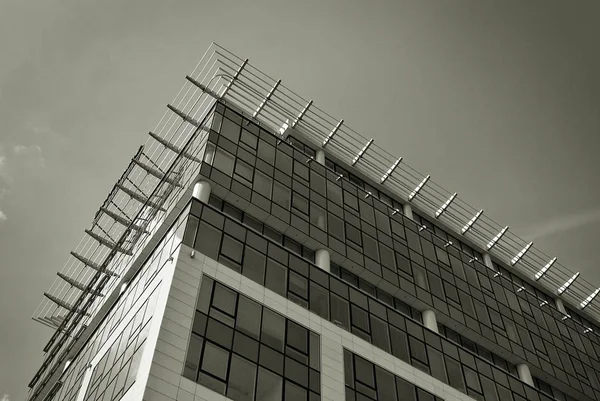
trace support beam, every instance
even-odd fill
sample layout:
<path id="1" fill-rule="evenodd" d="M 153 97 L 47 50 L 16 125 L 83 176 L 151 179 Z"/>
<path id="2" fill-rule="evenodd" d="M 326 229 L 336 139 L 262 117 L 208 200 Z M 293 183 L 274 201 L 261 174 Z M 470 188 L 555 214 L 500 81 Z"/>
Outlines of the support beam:
<path id="1" fill-rule="evenodd" d="M 556 261 L 558 259 L 555 257 L 547 263 L 538 273 L 536 273 L 534 277 L 536 281 L 540 279 L 552 266 Z"/>
<path id="2" fill-rule="evenodd" d="M 360 151 L 355 157 L 352 161 L 351 165 L 354 166 L 360 159 L 365 153 L 371 145 L 373 143 L 374 139 L 372 137 L 367 143 Z"/>
<path id="3" fill-rule="evenodd" d="M 158 169 L 153 167 L 146 164 L 140 160 L 136 159 L 132 159 L 133 162 L 148 173 L 158 179 L 163 180 L 169 184 L 176 186 L 180 186 L 177 181 L 169 177 L 164 173 Z"/>
<path id="4" fill-rule="evenodd" d="M 584 309 L 587 305 L 593 301 L 600 292 L 600 288 L 598 288 L 589 296 L 583 301 L 580 304 L 581 309 Z"/>
<path id="5" fill-rule="evenodd" d="M 341 126 L 344 122 L 344 121 L 342 118 L 337 124 L 329 134 L 324 141 L 322 145 L 322 146 L 324 149 L 337 132 Z"/>
<path id="6" fill-rule="evenodd" d="M 88 287 L 87 285 L 75 280 L 74 279 L 59 272 L 57 272 L 57 275 L 66 282 L 72 286 L 78 289 L 83 292 L 84 292 L 88 291 Z M 100 292 L 96 290 L 91 290 L 93 291 L 89 291 L 94 295 L 96 295 L 103 296 Z"/>
<path id="7" fill-rule="evenodd" d="M 165 209 L 158 204 L 150 200 L 143 195 L 133 190 L 126 187 L 121 184 L 116 184 L 115 187 L 117 188 L 139 202 L 164 213 Z"/>
<path id="8" fill-rule="evenodd" d="M 294 121 L 291 126 L 293 128 L 300 122 L 307 112 L 312 105 L 313 104 L 313 100 L 310 100 L 301 112 Z"/>
<path id="9" fill-rule="evenodd" d="M 471 229 L 471 228 L 483 213 L 483 210 L 481 210 L 462 228 L 461 232 L 463 235 L 466 234 L 467 231 Z"/>
<path id="10" fill-rule="evenodd" d="M 446 210 L 455 199 L 457 197 L 457 193 L 454 193 L 438 210 L 435 215 L 435 218 L 439 218 Z"/>
<path id="11" fill-rule="evenodd" d="M 219 95 L 199 82 L 193 78 L 187 75 L 186 74 L 186 79 L 205 93 L 218 100 L 219 96 Z"/>
<path id="12" fill-rule="evenodd" d="M 527 244 L 523 250 L 518 253 L 511 261 L 511 265 L 513 266 L 517 264 L 531 247 L 533 244 L 533 242 L 531 242 Z"/>
<path id="13" fill-rule="evenodd" d="M 262 111 L 266 104 L 270 99 L 275 91 L 281 83 L 281 79 L 279 79 L 271 89 L 265 98 L 258 107 L 256 111 L 253 114 L 252 119 L 256 118 L 258 114 Z"/>
<path id="14" fill-rule="evenodd" d="M 163 138 L 152 132 L 149 132 L 149 135 L 155 140 L 161 144 L 166 148 L 174 152 L 175 153 L 180 154 L 180 153 L 186 158 L 196 162 L 201 162 L 201 160 L 197 157 L 187 152 L 182 152 L 182 149 L 169 142 Z"/>
<path id="15" fill-rule="evenodd" d="M 423 325 L 427 328 L 437 333 L 439 332 L 436 316 L 434 311 L 430 310 L 423 310 L 422 315 Z"/>
<path id="16" fill-rule="evenodd" d="M 92 231 L 93 230 L 86 229 L 85 232 L 87 234 L 95 240 L 101 244 L 111 249 L 113 249 L 117 251 L 126 255 L 131 255 L 134 253 L 130 250 L 126 249 L 119 246 L 111 240 L 107 239 Z"/>
<path id="17" fill-rule="evenodd" d="M 559 286 L 558 293 L 559 295 L 566 291 L 579 276 L 581 272 L 577 272 L 564 284 L 560 287 Z"/>
<path id="18" fill-rule="evenodd" d="M 236 80 L 237 80 L 248 63 L 249 59 L 247 57 L 238 69 L 235 74 L 227 85 L 224 91 L 220 96 L 220 98 L 224 98 L 229 90 Z"/>
<path id="19" fill-rule="evenodd" d="M 84 314 L 85 316 L 89 316 L 89 314 L 84 312 L 80 310 L 76 310 L 73 306 L 54 296 L 48 293 L 44 292 L 44 296 L 57 305 L 67 310 L 72 311 L 79 314 Z"/>
<path id="20" fill-rule="evenodd" d="M 383 184 L 392 174 L 401 162 L 402 162 L 403 158 L 401 156 L 387 171 L 381 178 L 380 180 L 380 184 Z"/>
<path id="21" fill-rule="evenodd" d="M 509 227 L 507 226 L 499 232 L 486 246 L 487 250 L 491 250 L 498 242 L 507 231 L 508 231 Z"/>
<path id="22" fill-rule="evenodd" d="M 430 179 L 430 175 L 427 175 L 409 196 L 408 200 L 411 201 L 417 196 L 424 186 L 429 180 Z"/>
<path id="23" fill-rule="evenodd" d="M 183 120 L 196 127 L 200 127 L 200 123 L 196 120 L 187 114 L 170 104 L 167 104 L 168 109 L 172 111 L 172 112 L 176 114 L 183 119 Z"/>
<path id="24" fill-rule="evenodd" d="M 142 232 L 146 232 L 143 227 L 139 226 L 139 225 L 134 223 L 130 220 L 129 219 L 114 212 L 104 207 L 99 208 L 103 213 L 107 215 L 115 221 L 126 227 L 130 227 L 132 229 L 136 231 Z"/>
<path id="25" fill-rule="evenodd" d="M 316 251 L 315 256 L 315 264 L 320 268 L 324 270 L 329 273 L 330 271 L 330 255 L 328 250 L 324 249 L 320 249 Z"/>
<path id="26" fill-rule="evenodd" d="M 88 267 L 94 270 L 110 276 L 114 277 L 118 276 L 118 274 L 114 272 L 102 267 L 96 263 L 85 257 L 73 251 L 69 253 L 75 258 Z"/>

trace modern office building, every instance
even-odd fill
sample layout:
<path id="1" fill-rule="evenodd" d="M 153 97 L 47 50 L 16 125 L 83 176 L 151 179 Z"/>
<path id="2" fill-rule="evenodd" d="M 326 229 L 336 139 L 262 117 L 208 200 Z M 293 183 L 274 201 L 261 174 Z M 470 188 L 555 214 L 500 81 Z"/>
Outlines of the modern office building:
<path id="1" fill-rule="evenodd" d="M 44 348 L 43 364 L 30 382 L 30 401 L 171 401 L 255 400 L 262 401 L 393 401 L 476 400 L 497 401 L 600 400 L 600 348 L 597 291 L 583 279 L 468 204 L 351 129 L 249 64 L 213 43 L 143 147 L 139 149 L 100 208 L 85 235 L 33 317 L 56 331 Z"/>

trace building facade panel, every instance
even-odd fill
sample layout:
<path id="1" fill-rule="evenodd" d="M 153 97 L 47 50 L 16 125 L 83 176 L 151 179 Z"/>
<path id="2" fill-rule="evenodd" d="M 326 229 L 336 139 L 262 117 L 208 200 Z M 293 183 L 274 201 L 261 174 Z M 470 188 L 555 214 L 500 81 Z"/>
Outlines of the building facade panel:
<path id="1" fill-rule="evenodd" d="M 222 278 L 230 280 L 234 273 L 255 281 L 269 291 L 282 297 L 332 323 L 339 329 L 347 332 L 423 372 L 427 375 L 476 399 L 497 399 L 505 400 L 538 399 L 543 400 L 550 399 L 536 389 L 523 383 L 515 374 L 487 359 L 453 341 L 427 329 L 418 321 L 405 314 L 412 309 L 404 305 L 397 309 L 395 305 L 402 305 L 401 301 L 393 298 L 390 305 L 354 285 L 335 276 L 335 272 L 328 273 L 283 246 L 237 223 L 235 232 L 224 228 L 234 226 L 235 220 L 209 205 L 203 205 L 199 204 L 191 208 L 190 224 L 197 229 L 195 239 L 191 233 L 185 237 L 185 244 L 198 250 L 207 237 L 211 243 L 218 244 L 209 258 L 216 258 L 220 264 L 229 267 L 229 273 L 220 273 Z M 242 247 L 240 253 L 252 258 L 252 264 L 245 264 L 245 259 L 235 263 L 228 259 L 228 237 L 235 234 Z M 282 280 L 268 281 L 269 266 L 274 266 L 281 271 Z M 311 304 L 311 295 L 319 301 Z M 262 273 L 256 276 L 257 267 Z M 223 231 L 212 225 L 217 224 Z"/>
<path id="2" fill-rule="evenodd" d="M 401 215 L 381 191 L 376 198 L 355 184 L 358 179 L 349 180 L 350 173 L 339 168 L 334 172 L 310 160 L 310 155 L 292 147 L 251 123 L 245 121 L 231 109 L 217 106 L 217 113 L 223 113 L 221 131 L 226 130 L 224 134 L 211 133 L 209 140 L 214 148 L 212 166 L 202 166 L 201 173 L 215 183 L 215 194 L 226 200 L 246 197 L 247 202 L 230 202 L 249 217 L 264 221 L 304 247 L 315 250 L 322 246 L 330 251 L 332 260 L 374 285 L 411 302 L 420 309 L 434 309 L 442 322 L 492 351 L 516 362 L 523 359 L 543 378 L 558 378 L 560 387 L 571 387 L 579 394 L 592 394 L 600 389 L 596 372 L 600 343 L 597 336 L 583 334 L 584 328 L 545 303 L 547 296 L 503 268 L 490 269 L 483 264 L 481 255 L 439 229 L 430 224 L 431 230 L 425 229 L 426 221 L 415 222 Z M 230 260 L 238 264 L 234 237 L 228 244 Z M 243 166 L 243 174 L 239 173 L 237 165 Z"/>

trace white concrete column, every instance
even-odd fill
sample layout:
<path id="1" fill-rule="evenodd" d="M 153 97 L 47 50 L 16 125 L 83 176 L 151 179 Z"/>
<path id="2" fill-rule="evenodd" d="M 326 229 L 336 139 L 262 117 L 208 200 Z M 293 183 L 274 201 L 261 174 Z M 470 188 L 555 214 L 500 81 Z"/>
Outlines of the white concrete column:
<path id="1" fill-rule="evenodd" d="M 192 196 L 197 199 L 204 203 L 208 203 L 211 193 L 211 186 L 209 182 L 204 181 L 200 181 L 196 183 L 195 184 L 193 190 L 193 194 Z"/>
<path id="2" fill-rule="evenodd" d="M 315 256 L 315 264 L 322 269 L 328 272 L 330 272 L 330 255 L 328 250 L 324 249 L 320 249 L 316 251 Z"/>
<path id="3" fill-rule="evenodd" d="M 317 149 L 316 152 L 315 156 L 315 160 L 320 164 L 325 165 L 325 154 L 324 150 L 320 149 Z"/>
<path id="4" fill-rule="evenodd" d="M 559 298 L 555 298 L 555 304 L 557 309 L 562 313 L 566 315 L 567 313 L 563 303 L 561 299 Z"/>
<path id="5" fill-rule="evenodd" d="M 518 374 L 520 379 L 531 386 L 534 386 L 534 384 L 532 376 L 529 368 L 527 364 L 518 364 L 517 367 Z"/>
<path id="6" fill-rule="evenodd" d="M 483 259 L 485 266 L 486 266 L 491 269 L 494 269 L 492 261 L 491 256 L 489 253 L 485 252 L 483 254 Z"/>
<path id="7" fill-rule="evenodd" d="M 404 205 L 403 203 L 403 214 L 408 218 L 413 219 L 413 214 L 411 205 L 409 203 L 405 203 Z"/>
<path id="8" fill-rule="evenodd" d="M 424 326 L 433 331 L 437 333 L 439 332 L 435 312 L 431 310 L 424 310 L 422 313 L 422 318 Z"/>

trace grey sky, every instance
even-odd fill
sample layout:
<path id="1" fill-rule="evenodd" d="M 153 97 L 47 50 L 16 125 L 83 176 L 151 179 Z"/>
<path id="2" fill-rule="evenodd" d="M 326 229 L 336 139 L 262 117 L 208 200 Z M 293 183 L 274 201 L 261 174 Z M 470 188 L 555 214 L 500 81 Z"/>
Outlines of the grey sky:
<path id="1" fill-rule="evenodd" d="M 314 99 L 320 107 L 386 147 L 448 189 L 456 191 L 473 206 L 485 208 L 486 214 L 524 236 L 533 238 L 546 253 L 557 255 L 564 264 L 600 285 L 598 241 L 600 234 L 600 189 L 598 185 L 600 138 L 600 55 L 598 50 L 600 3 L 593 1 L 474 1 L 445 0 L 381 1 L 353 0 L 253 1 L 60 0 L 0 0 L 0 212 L 0 356 L 0 395 L 9 394 L 12 401 L 26 398 L 26 385 L 41 362 L 41 349 L 52 333 L 29 319 L 42 296 L 90 223 L 94 213 L 138 147 L 212 40 L 251 62 L 304 97 Z"/>

